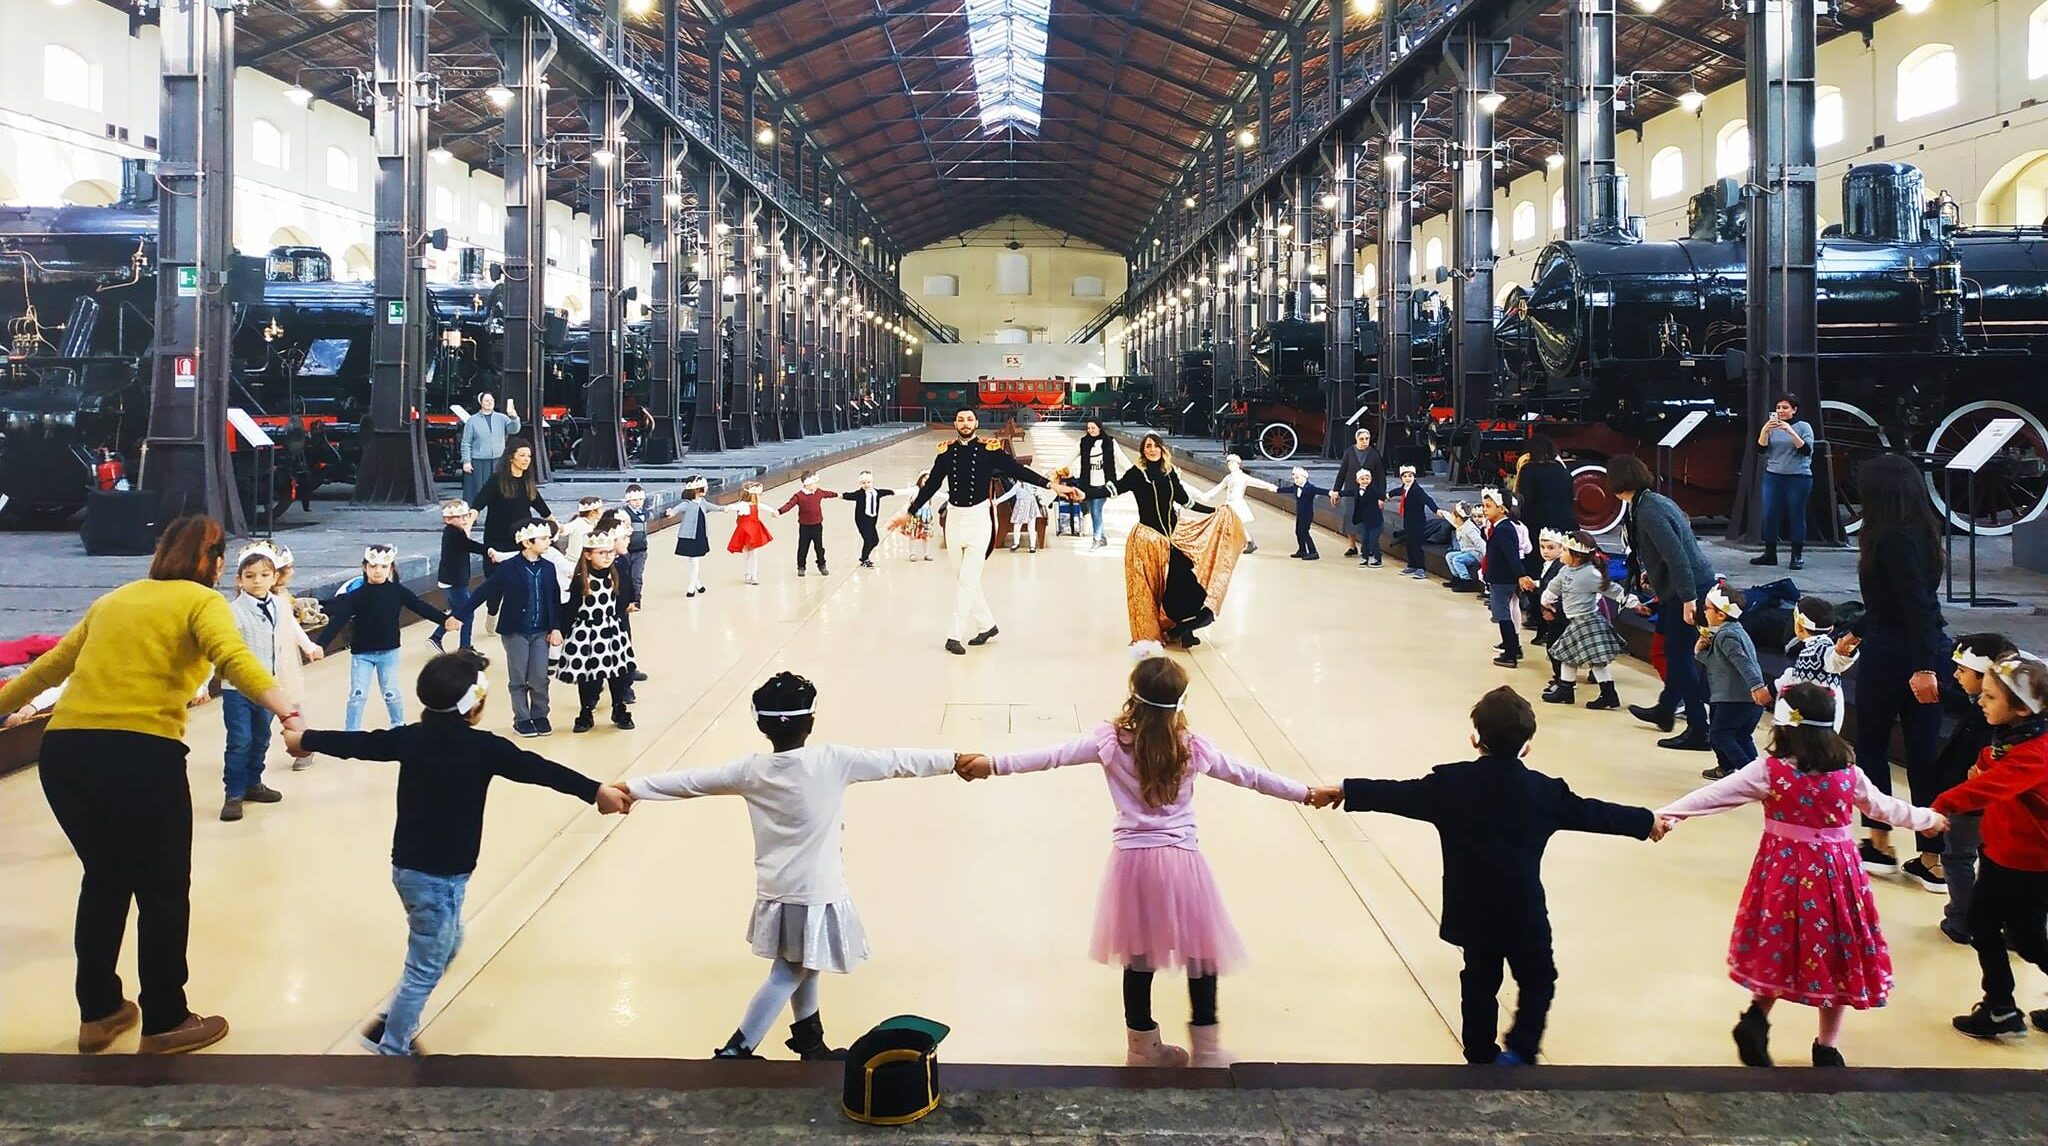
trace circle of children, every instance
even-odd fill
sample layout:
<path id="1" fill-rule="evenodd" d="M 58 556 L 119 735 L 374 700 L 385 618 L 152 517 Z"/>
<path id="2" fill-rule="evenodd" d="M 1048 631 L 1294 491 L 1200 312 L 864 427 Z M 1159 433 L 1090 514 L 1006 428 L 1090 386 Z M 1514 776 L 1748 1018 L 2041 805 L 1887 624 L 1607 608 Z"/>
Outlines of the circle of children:
<path id="1" fill-rule="evenodd" d="M 1896 799 L 1857 767 L 1841 729 L 1841 674 L 1855 662 L 1856 637 L 1836 637 L 1829 603 L 1807 596 L 1794 613 L 1787 674 L 1766 686 L 1736 598 L 1722 585 L 1708 591 L 1697 649 L 1719 702 L 1755 706 L 1741 737 L 1721 740 L 1705 786 L 1657 810 L 1589 799 L 1528 765 L 1537 711 L 1510 686 L 1487 691 L 1470 710 L 1472 758 L 1409 780 L 1354 779 L 1318 789 L 1228 756 L 1187 724 L 1187 670 L 1164 656 L 1139 660 L 1118 713 L 1079 738 L 1044 749 L 998 754 L 811 744 L 820 697 L 811 681 L 781 672 L 753 692 L 753 716 L 770 749 L 719 766 L 602 784 L 481 729 L 492 685 L 467 629 L 477 607 L 496 606 L 514 733 L 548 735 L 548 668 L 579 687 L 578 733 L 591 729 L 601 690 L 611 689 L 613 724 L 630 729 L 635 669 L 630 634 L 646 554 L 644 492 L 633 486 L 621 511 L 587 498 L 567 526 L 528 520 L 475 594 L 466 593 L 474 514 L 461 501 L 446 504 L 442 579 L 452 613 L 437 611 L 395 581 L 388 546 L 366 551 L 361 581 L 318 608 L 290 601 L 288 553 L 259 542 L 238 555 L 236 617 L 290 680 L 320 649 L 299 624 L 355 622 L 346 731 L 285 731 L 296 769 L 318 755 L 399 762 L 393 879 L 411 928 L 403 978 L 364 1042 L 383 1054 L 413 1054 L 422 1007 L 460 945 L 463 889 L 478 856 L 486 790 L 493 776 L 550 787 L 616 814 L 644 801 L 731 795 L 745 800 L 756 845 L 757 896 L 746 935 L 770 970 L 718 1058 L 755 1058 L 785 1007 L 793 1017 L 786 1045 L 805 1060 L 843 1057 L 823 1037 L 818 975 L 853 971 L 870 953 L 841 865 L 844 789 L 856 782 L 953 774 L 970 781 L 1082 764 L 1102 767 L 1116 816 L 1089 954 L 1122 970 L 1128 1064 L 1226 1066 L 1217 1017 L 1217 977 L 1242 965 L 1246 952 L 1195 839 L 1194 779 L 1201 774 L 1301 805 L 1407 816 L 1436 826 L 1443 852 L 1442 939 L 1463 948 L 1461 1044 L 1468 1063 L 1535 1064 L 1557 977 L 1540 868 L 1549 837 L 1567 830 L 1658 840 L 1684 820 L 1760 803 L 1763 833 L 1734 920 L 1726 964 L 1751 1001 L 1731 1032 L 1741 1063 L 1770 1066 L 1769 1017 L 1780 1000 L 1817 1009 L 1814 1066 L 1843 1066 L 1838 1043 L 1846 1013 L 1884 1005 L 1894 978 L 1868 875 L 1901 871 L 1880 833 L 1858 845 L 1851 820 L 1946 835 L 1946 881 L 1925 855 L 1904 871 L 1951 898 L 1941 931 L 1979 954 L 1984 998 L 1952 1025 L 1985 1040 L 2048 1027 L 2048 1010 L 2020 1011 L 2008 950 L 2048 970 L 2048 665 L 1995 634 L 1967 635 L 1953 649 L 1955 733 L 1944 752 L 1948 776 L 1929 808 Z M 1542 572 L 1485 580 L 1507 667 L 1517 660 L 1517 593 L 1535 595 L 1554 674 L 1542 700 L 1566 704 L 1581 671 L 1601 687 L 1589 709 L 1619 706 L 1609 667 L 1623 646 L 1604 608 L 1643 606 L 1615 582 L 1593 538 L 1584 533 L 1541 535 Z M 1453 587 L 1475 581 L 1479 563 L 1522 569 L 1530 541 L 1499 491 L 1483 491 L 1478 515 L 1454 508 Z M 734 507 L 714 506 L 692 479 L 679 510 L 677 554 L 689 560 L 687 597 L 702 595 L 707 511 L 741 514 L 729 550 L 748 556 L 747 583 L 758 583 L 757 552 L 769 542 L 756 482 Z M 281 796 L 260 781 L 268 720 L 246 703 L 227 706 L 226 820 Z M 878 490 L 867 472 L 852 493 L 823 492 L 809 473 L 779 512 L 799 513 L 798 574 L 813 551 L 823 576 L 822 502 L 853 499 L 867 566 L 877 545 Z M 424 717 L 406 725 L 395 674 L 401 608 L 461 633 L 464 648 L 433 657 L 415 682 Z M 1183 970 L 1192 1008 L 1186 1048 L 1165 1041 L 1151 1011 L 1153 975 Z M 381 687 L 392 728 L 357 732 L 372 675 Z M 1504 1039 L 1495 1006 L 1505 972 L 1514 974 L 1520 997 Z M 1750 734 L 1766 705 L 1774 717 L 1760 756 Z M 1298 501 L 1322 494 L 1296 473 Z"/>

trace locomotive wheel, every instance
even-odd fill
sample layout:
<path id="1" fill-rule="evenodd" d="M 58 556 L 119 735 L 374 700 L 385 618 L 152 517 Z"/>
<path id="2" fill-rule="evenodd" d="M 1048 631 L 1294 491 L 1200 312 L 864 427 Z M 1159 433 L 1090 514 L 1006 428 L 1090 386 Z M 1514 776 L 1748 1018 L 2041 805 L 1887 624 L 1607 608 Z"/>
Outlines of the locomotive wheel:
<path id="1" fill-rule="evenodd" d="M 1601 461 L 1574 461 L 1571 466 L 1573 508 L 1581 527 L 1589 533 L 1597 536 L 1613 529 L 1620 523 L 1624 504 L 1609 491 L 1606 483 L 1607 467 Z"/>
<path id="2" fill-rule="evenodd" d="M 1827 445 L 1837 519 L 1845 535 L 1856 534 L 1861 528 L 1861 499 L 1855 483 L 1856 471 L 1864 460 L 1893 451 L 1893 444 L 1875 417 L 1854 404 L 1826 399 L 1822 404 L 1822 436 Z"/>
<path id="3" fill-rule="evenodd" d="M 1983 400 L 1965 404 L 1945 416 L 1928 439 L 1927 449 L 1940 463 L 1955 455 L 1993 419 L 2017 416 L 2024 425 L 1977 475 L 1974 504 L 1953 508 L 1944 501 L 1944 480 L 1939 471 L 1928 476 L 1928 486 L 1936 506 L 1956 527 L 1988 536 L 2007 536 L 2016 524 L 2035 520 L 2048 505 L 2048 426 L 2024 408 L 2001 400 Z M 1958 474 L 1955 484 L 1958 498 L 1967 497 L 1965 478 Z"/>
<path id="4" fill-rule="evenodd" d="M 1285 461 L 1293 458 L 1299 447 L 1299 439 L 1295 430 L 1286 423 L 1276 422 L 1267 425 L 1259 431 L 1258 444 L 1260 452 L 1266 459 L 1274 461 Z"/>

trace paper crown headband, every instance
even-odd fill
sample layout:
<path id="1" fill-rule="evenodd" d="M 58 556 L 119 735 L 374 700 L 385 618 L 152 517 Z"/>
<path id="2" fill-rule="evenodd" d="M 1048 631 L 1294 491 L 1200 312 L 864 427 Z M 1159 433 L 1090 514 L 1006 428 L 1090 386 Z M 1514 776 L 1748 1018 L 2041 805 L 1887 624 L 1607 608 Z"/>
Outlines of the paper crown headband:
<path id="1" fill-rule="evenodd" d="M 472 510 L 467 502 L 460 499 L 449 501 L 443 506 L 441 514 L 443 518 L 458 517 L 466 516 Z"/>
<path id="2" fill-rule="evenodd" d="M 681 488 L 686 491 L 703 491 L 708 490 L 708 480 L 701 476 L 688 479 Z"/>
<path id="3" fill-rule="evenodd" d="M 2037 690 L 2048 686 L 2048 663 L 2029 654 L 2021 653 L 2015 656 L 1999 660 L 1992 665 L 1992 671 L 2011 694 L 2031 713 L 2038 714 L 2048 707 L 2048 697 Z"/>
<path id="4" fill-rule="evenodd" d="M 488 678 L 480 672 L 476 679 L 451 708 L 428 710 L 433 711 L 451 711 L 463 716 L 469 715 L 482 701 L 488 690 Z"/>
<path id="5" fill-rule="evenodd" d="M 1959 667 L 1983 674 L 1990 672 L 1994 664 L 1989 657 L 1969 651 L 1959 644 L 1952 653 L 1952 661 Z"/>
<path id="6" fill-rule="evenodd" d="M 786 710 L 768 710 L 754 709 L 754 715 L 758 718 L 762 717 L 781 718 L 788 718 L 811 715 L 814 713 L 814 705 L 802 709 Z"/>
<path id="7" fill-rule="evenodd" d="M 1482 502 L 1491 501 L 1504 507 L 1507 503 L 1500 490 L 1494 487 L 1486 487 L 1480 491 L 1479 497 Z"/>
<path id="8" fill-rule="evenodd" d="M 1582 540 L 1575 534 L 1562 534 L 1559 544 L 1570 551 L 1584 555 L 1591 555 L 1596 552 L 1595 547 Z"/>
<path id="9" fill-rule="evenodd" d="M 1562 546 L 1566 544 L 1569 536 L 1561 531 L 1550 528 L 1544 528 L 1539 531 L 1538 540 L 1543 543 L 1548 543 Z"/>
<path id="10" fill-rule="evenodd" d="M 1725 585 L 1718 583 L 1706 594 L 1705 602 L 1731 618 L 1739 618 L 1744 610 L 1729 594 Z"/>
<path id="11" fill-rule="evenodd" d="M 371 545 L 365 549 L 362 560 L 363 564 L 370 566 L 392 566 L 395 562 L 396 551 L 393 547 L 386 545 Z"/>
<path id="12" fill-rule="evenodd" d="M 275 547 L 276 551 L 275 565 L 280 570 L 291 568 L 295 559 L 288 547 L 279 545 Z"/>
<path id="13" fill-rule="evenodd" d="M 591 496 L 579 498 L 579 512 L 587 512 L 603 508 L 603 498 Z"/>
<path id="14" fill-rule="evenodd" d="M 548 524 L 541 520 L 529 520 L 515 531 L 514 538 L 517 543 L 523 545 L 532 540 L 545 540 L 550 538 L 551 534 Z"/>
<path id="15" fill-rule="evenodd" d="M 284 566 L 276 548 L 266 541 L 255 541 L 243 547 L 237 554 L 236 565 L 238 570 L 252 560 L 260 558 L 269 561 L 275 569 Z"/>
<path id="16" fill-rule="evenodd" d="M 1417 473 L 1417 468 L 1412 465 L 1404 465 L 1399 468 L 1398 473 L 1399 476 L 1405 476 Z"/>
<path id="17" fill-rule="evenodd" d="M 620 531 L 612 530 L 592 530 L 583 537 L 582 546 L 583 550 L 602 550 L 614 548 L 620 539 Z"/>

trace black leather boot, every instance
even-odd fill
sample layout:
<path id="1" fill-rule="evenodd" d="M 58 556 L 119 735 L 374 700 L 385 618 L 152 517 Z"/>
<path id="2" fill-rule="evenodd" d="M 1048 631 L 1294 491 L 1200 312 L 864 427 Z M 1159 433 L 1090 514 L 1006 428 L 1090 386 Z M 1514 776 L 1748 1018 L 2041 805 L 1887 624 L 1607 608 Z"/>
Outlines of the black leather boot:
<path id="1" fill-rule="evenodd" d="M 1764 551 L 1758 556 L 1751 559 L 1749 563 L 1754 566 L 1774 566 L 1778 565 L 1778 559 L 1775 544 L 1766 544 Z"/>
<path id="2" fill-rule="evenodd" d="M 1553 679 L 1540 696 L 1542 701 L 1555 704 L 1569 704 L 1575 701 L 1575 682 L 1558 679 Z"/>
<path id="3" fill-rule="evenodd" d="M 753 1053 L 753 1048 L 745 1044 L 743 1031 L 736 1029 L 723 1047 L 716 1049 L 713 1053 L 713 1059 L 760 1060 L 763 1056 Z"/>
<path id="4" fill-rule="evenodd" d="M 1732 1032 L 1740 1060 L 1745 1066 L 1758 1067 L 1770 1067 L 1774 1065 L 1769 1052 L 1768 1039 L 1770 1026 L 1767 1016 L 1753 1003 L 1740 1018 Z"/>
<path id="5" fill-rule="evenodd" d="M 824 1040 L 821 1017 L 818 1013 L 798 1020 L 790 1025 L 791 1036 L 784 1044 L 804 1061 L 843 1061 L 847 1055 L 844 1049 L 830 1048 Z"/>
<path id="6" fill-rule="evenodd" d="M 611 711 L 611 720 L 615 727 L 624 730 L 630 730 L 636 727 L 629 709 L 625 704 L 614 704 Z"/>
<path id="7" fill-rule="evenodd" d="M 1615 682 L 1611 681 L 1599 682 L 1599 696 L 1587 703 L 1585 707 L 1590 710 L 1603 710 L 1620 708 L 1620 703 Z"/>
<path id="8" fill-rule="evenodd" d="M 594 708 L 584 707 L 579 712 L 572 726 L 572 733 L 582 733 L 590 731 L 594 726 Z"/>
<path id="9" fill-rule="evenodd" d="M 1805 566 L 1803 558 L 1803 546 L 1795 545 L 1791 547 L 1790 554 L 1789 568 L 1793 570 L 1802 570 Z M 1834 1048 L 1823 1048 L 1830 1050 Z"/>

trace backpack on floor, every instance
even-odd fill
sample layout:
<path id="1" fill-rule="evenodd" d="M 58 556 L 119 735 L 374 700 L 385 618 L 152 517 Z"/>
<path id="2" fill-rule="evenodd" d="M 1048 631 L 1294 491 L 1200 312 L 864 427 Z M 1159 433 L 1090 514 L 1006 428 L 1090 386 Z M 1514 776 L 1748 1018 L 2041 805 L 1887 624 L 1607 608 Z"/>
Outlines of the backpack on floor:
<path id="1" fill-rule="evenodd" d="M 846 1117 L 863 1124 L 892 1126 L 913 1123 L 936 1109 L 940 1100 L 936 1046 L 949 1032 L 948 1026 L 916 1016 L 902 1015 L 884 1021 L 855 1041 L 847 1053 L 842 1105 Z"/>

